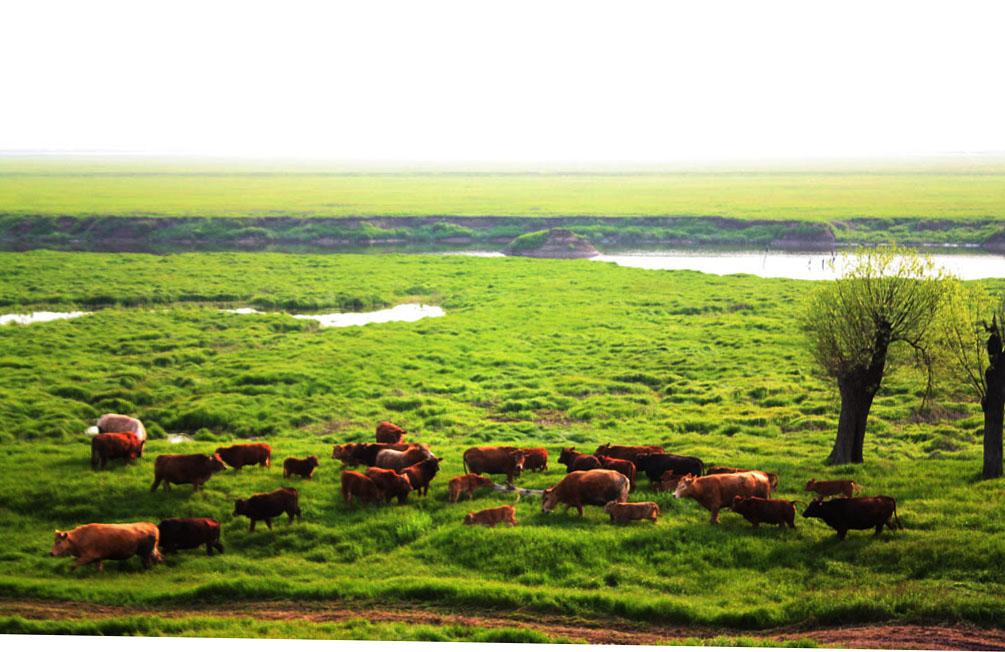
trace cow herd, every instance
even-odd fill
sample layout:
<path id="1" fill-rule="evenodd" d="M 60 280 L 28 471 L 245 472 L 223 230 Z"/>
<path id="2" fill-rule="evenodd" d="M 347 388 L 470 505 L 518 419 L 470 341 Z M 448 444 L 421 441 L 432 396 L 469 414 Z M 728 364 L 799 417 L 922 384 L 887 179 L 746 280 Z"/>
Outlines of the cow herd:
<path id="1" fill-rule="evenodd" d="M 600 506 L 615 524 L 644 519 L 655 523 L 662 513 L 654 502 L 628 503 L 639 470 L 645 474 L 653 490 L 673 492 L 673 498 L 691 498 L 710 512 L 710 523 L 717 524 L 722 508 L 737 513 L 756 527 L 763 523 L 795 528 L 795 501 L 771 499 L 771 491 L 779 486 L 778 474 L 732 467 L 708 467 L 697 457 L 667 454 L 661 446 L 624 446 L 607 443 L 590 455 L 563 447 L 558 458 L 567 473 L 557 484 L 542 491 L 519 490 L 523 493 L 540 493 L 545 514 L 564 504 L 564 512 L 574 507 L 582 517 L 585 505 Z M 341 497 L 347 506 L 356 497 L 363 505 L 406 501 L 411 491 L 425 497 L 443 459 L 434 455 L 427 444 L 403 441 L 406 430 L 383 421 L 376 428 L 376 443 L 335 444 L 331 455 L 345 466 L 340 478 Z M 208 518 L 168 518 L 159 523 L 87 524 L 67 532 L 57 531 L 51 556 L 72 555 L 77 559 L 70 568 L 106 560 L 140 556 L 145 567 L 163 560 L 157 545 L 169 552 L 206 545 L 207 555 L 222 551 L 219 520 Z M 843 539 L 849 529 L 898 529 L 895 500 L 889 496 L 852 497 L 862 489 L 851 480 L 813 480 L 806 484 L 805 491 L 818 493 L 803 513 L 804 518 L 820 518 Z M 488 446 L 467 448 L 462 457 L 465 474 L 448 480 L 448 501 L 456 503 L 465 493 L 471 501 L 477 489 L 492 487 L 514 491 L 513 481 L 525 471 L 547 471 L 548 453 L 544 448 Z M 167 492 L 172 484 L 191 484 L 196 492 L 218 471 L 252 465 L 271 467 L 271 447 L 263 442 L 216 448 L 215 454 L 160 455 L 155 459 L 152 492 L 161 484 Z M 142 457 L 147 434 L 138 420 L 120 415 L 103 415 L 91 443 L 91 468 L 105 469 L 109 460 Z M 285 487 L 235 500 L 233 516 L 248 516 L 252 533 L 260 520 L 272 529 L 271 519 L 284 515 L 302 520 L 296 488 Z M 513 504 L 466 514 L 464 525 L 517 524 Z M 297 475 L 310 481 L 319 465 L 317 455 L 301 459 L 290 457 L 283 461 L 283 478 Z M 488 475 L 504 475 L 508 486 L 499 488 Z M 351 469 L 365 465 L 363 474 Z M 831 495 L 845 496 L 824 502 Z"/>

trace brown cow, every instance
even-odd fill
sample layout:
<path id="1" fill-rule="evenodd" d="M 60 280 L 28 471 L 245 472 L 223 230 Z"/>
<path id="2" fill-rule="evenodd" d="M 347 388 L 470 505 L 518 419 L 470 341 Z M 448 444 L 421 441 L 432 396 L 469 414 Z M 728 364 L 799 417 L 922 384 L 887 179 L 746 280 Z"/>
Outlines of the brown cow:
<path id="1" fill-rule="evenodd" d="M 224 553 L 224 548 L 220 542 L 221 530 L 219 521 L 211 518 L 169 518 L 161 521 L 158 525 L 160 537 L 160 545 L 165 553 L 173 553 L 180 549 L 197 548 L 205 543 L 207 555 L 212 556 L 212 549 L 216 548 L 220 553 Z"/>
<path id="2" fill-rule="evenodd" d="M 413 489 L 408 475 L 388 469 L 384 469 L 376 467 L 369 467 L 365 473 L 366 477 L 368 477 L 384 495 L 385 501 L 389 503 L 392 497 L 397 497 L 399 505 L 406 502 L 408 493 Z"/>
<path id="3" fill-rule="evenodd" d="M 124 459 L 125 464 L 136 458 L 141 456 L 143 447 L 145 442 L 140 440 L 134 432 L 121 432 L 119 433 L 102 433 L 93 436 L 91 442 L 91 469 L 97 471 L 100 464 L 101 470 L 105 470 L 108 461 L 114 459 Z"/>
<path id="4" fill-rule="evenodd" d="M 783 529 L 787 523 L 790 528 L 795 528 L 794 522 L 795 510 L 794 503 L 799 502 L 805 504 L 802 500 L 794 500 L 768 499 L 756 497 L 743 497 L 735 496 L 729 507 L 730 511 L 740 514 L 756 528 L 760 523 L 777 524 Z"/>
<path id="5" fill-rule="evenodd" d="M 439 469 L 439 463 L 444 459 L 432 457 L 407 467 L 401 471 L 403 474 L 407 475 L 414 490 L 423 496 L 427 495 L 429 486 Z"/>
<path id="6" fill-rule="evenodd" d="M 298 503 L 298 489 L 284 487 L 268 493 L 255 494 L 246 499 L 236 499 L 233 516 L 246 515 L 251 521 L 250 531 L 254 532 L 256 521 L 264 520 L 271 531 L 271 519 L 280 515 L 285 512 L 289 518 L 288 525 L 291 525 L 295 515 L 298 522 L 302 522 L 301 512 Z"/>
<path id="7" fill-rule="evenodd" d="M 500 507 L 485 509 L 480 511 L 467 514 L 464 520 L 464 525 L 483 525 L 492 528 L 498 523 L 504 522 L 514 526 L 518 523 L 515 517 L 515 508 L 511 505 L 505 505 Z"/>
<path id="8" fill-rule="evenodd" d="M 597 457 L 577 452 L 572 448 L 562 448 L 558 462 L 567 466 L 567 473 L 575 471 L 583 471 L 601 468 L 600 460 Z"/>
<path id="9" fill-rule="evenodd" d="M 656 491 L 667 491 L 671 492 L 675 491 L 680 481 L 686 474 L 677 474 L 672 470 L 667 470 L 662 475 L 659 483 L 655 485 Z"/>
<path id="10" fill-rule="evenodd" d="M 360 465 L 373 466 L 376 462 L 376 456 L 383 450 L 394 450 L 403 451 L 417 446 L 428 448 L 425 444 L 409 444 L 403 443 L 395 444 L 373 443 L 348 443 L 333 445 L 332 459 L 342 460 L 343 465 L 352 467 Z"/>
<path id="11" fill-rule="evenodd" d="M 345 503 L 350 504 L 354 496 L 359 498 L 361 504 L 365 505 L 370 502 L 378 502 L 383 499 L 383 494 L 377 487 L 372 480 L 365 475 L 352 471 L 347 471 L 342 472 L 341 479 L 341 493 Z"/>
<path id="12" fill-rule="evenodd" d="M 633 520 L 643 520 L 647 519 L 654 523 L 656 522 L 661 513 L 658 505 L 653 502 L 647 502 L 631 503 L 612 501 L 604 505 L 604 512 L 610 515 L 612 522 L 621 523 L 626 523 Z"/>
<path id="13" fill-rule="evenodd" d="M 305 479 L 311 480 L 315 471 L 319 466 L 317 455 L 313 455 L 306 458 L 301 459 L 293 457 L 289 457 L 284 460 L 283 469 L 284 478 L 287 478 L 294 474 L 299 475 Z"/>
<path id="14" fill-rule="evenodd" d="M 654 445 L 644 446 L 630 446 L 612 445 L 608 442 L 607 444 L 599 446 L 596 450 L 593 455 L 598 456 L 602 455 L 615 458 L 628 460 L 636 464 L 638 456 L 645 454 L 662 454 L 666 452 L 663 447 Z"/>
<path id="15" fill-rule="evenodd" d="M 170 483 L 179 484 L 191 483 L 194 491 L 200 491 L 200 485 L 205 484 L 215 472 L 227 469 L 218 455 L 191 454 L 187 455 L 161 455 L 156 458 L 154 467 L 155 479 L 150 491 L 155 491 L 159 483 L 163 481 L 164 491 L 170 491 Z"/>
<path id="16" fill-rule="evenodd" d="M 818 481 L 811 479 L 804 488 L 804 491 L 811 492 L 816 492 L 821 498 L 833 495 L 842 494 L 847 498 L 851 498 L 855 495 L 861 493 L 861 489 L 859 485 L 853 481 L 849 480 L 838 480 Z"/>
<path id="17" fill-rule="evenodd" d="M 631 490 L 635 488 L 635 464 L 628 460 L 609 457 L 601 455 L 596 457 L 601 464 L 601 468 L 613 470 L 620 472 L 629 478 Z"/>
<path id="18" fill-rule="evenodd" d="M 473 500 L 473 493 L 477 489 L 494 485 L 493 479 L 476 474 L 470 473 L 465 475 L 454 477 L 448 483 L 448 498 L 451 502 L 456 503 L 462 493 L 466 492 L 469 496 L 469 500 Z"/>
<path id="19" fill-rule="evenodd" d="M 271 448 L 268 444 L 260 443 L 238 444 L 227 447 L 219 447 L 215 451 L 225 463 L 236 470 L 240 470 L 242 466 L 249 466 L 257 464 L 263 467 L 270 467 Z"/>
<path id="20" fill-rule="evenodd" d="M 709 466 L 706 471 L 706 475 L 725 474 L 750 472 L 755 470 L 731 467 L 719 466 Z M 779 484 L 779 476 L 774 473 L 760 471 L 769 477 L 772 489 L 776 489 Z"/>
<path id="21" fill-rule="evenodd" d="M 572 471 L 557 484 L 542 493 L 542 512 L 551 512 L 560 502 L 566 505 L 565 512 L 572 507 L 577 507 L 580 516 L 584 515 L 583 505 L 603 506 L 612 501 L 625 502 L 629 492 L 629 482 L 627 477 L 617 471 L 602 469 L 595 469 L 586 471 Z"/>
<path id="22" fill-rule="evenodd" d="M 839 498 L 824 502 L 822 498 L 813 499 L 803 514 L 804 517 L 820 518 L 837 532 L 839 539 L 845 539 L 848 529 L 867 529 L 875 527 L 875 537 L 880 534 L 885 524 L 890 530 L 902 529 L 896 510 L 896 501 L 893 497 L 880 495 L 879 496 L 850 498 Z"/>
<path id="23" fill-rule="evenodd" d="M 400 451 L 389 449 L 381 451 L 376 455 L 375 462 L 372 466 L 401 472 L 404 468 L 433 457 L 433 455 L 427 447 L 413 447 L 404 451 Z"/>
<path id="24" fill-rule="evenodd" d="M 715 524 L 719 523 L 718 513 L 721 508 L 729 506 L 735 496 L 748 497 L 752 496 L 770 498 L 770 481 L 765 473 L 754 471 L 745 473 L 725 474 L 697 477 L 689 474 L 683 477 L 673 495 L 677 498 L 691 497 L 711 512 L 710 523 Z"/>
<path id="25" fill-rule="evenodd" d="M 381 443 L 397 444 L 403 440 L 403 436 L 407 431 L 396 425 L 386 421 L 381 421 L 376 428 L 376 442 Z"/>
<path id="26" fill-rule="evenodd" d="M 523 450 L 512 447 L 474 447 L 466 450 L 461 458 L 465 473 L 483 474 L 506 474 L 507 484 L 512 486 L 514 477 L 520 475 L 523 469 L 525 458 Z"/>
<path id="27" fill-rule="evenodd" d="M 145 443 L 147 439 L 147 434 L 144 426 L 140 420 L 135 418 L 123 415 L 109 413 L 100 416 L 96 425 L 99 433 L 131 432 L 135 433 L 141 442 Z M 143 457 L 143 449 L 141 448 L 139 457 Z"/>
<path id="28" fill-rule="evenodd" d="M 89 524 L 80 526 L 70 531 L 56 531 L 53 545 L 49 556 L 63 556 L 69 554 L 75 557 L 76 561 L 70 567 L 71 571 L 84 564 L 97 562 L 99 571 L 103 569 L 103 560 L 123 560 L 135 555 L 141 556 L 144 568 L 150 568 L 153 562 L 160 563 L 164 560 L 158 549 L 159 533 L 157 526 L 148 522 L 138 522 L 125 524 Z"/>
<path id="29" fill-rule="evenodd" d="M 524 454 L 524 470 L 533 471 L 547 471 L 548 453 L 546 449 L 538 447 L 534 448 L 524 448 L 520 449 Z"/>

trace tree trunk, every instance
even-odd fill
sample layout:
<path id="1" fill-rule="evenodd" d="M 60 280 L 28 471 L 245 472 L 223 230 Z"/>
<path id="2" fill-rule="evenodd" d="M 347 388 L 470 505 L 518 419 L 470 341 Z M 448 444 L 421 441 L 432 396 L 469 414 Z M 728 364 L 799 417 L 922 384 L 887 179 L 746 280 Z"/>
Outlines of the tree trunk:
<path id="1" fill-rule="evenodd" d="M 836 440 L 827 462 L 833 464 L 862 463 L 865 431 L 868 416 L 875 395 L 879 389 L 885 368 L 885 363 L 890 340 L 890 325 L 884 322 L 878 325 L 871 359 L 867 367 L 855 367 L 837 381 L 841 398 L 841 409 Z"/>
<path id="2" fill-rule="evenodd" d="M 984 414 L 983 462 L 982 476 L 985 480 L 1003 476 L 1003 420 L 1005 420 L 1005 355 L 996 320 L 993 320 L 992 325 L 988 330 L 990 334 L 987 343 L 989 366 L 985 372 L 985 378 L 987 393 L 981 403 Z"/>

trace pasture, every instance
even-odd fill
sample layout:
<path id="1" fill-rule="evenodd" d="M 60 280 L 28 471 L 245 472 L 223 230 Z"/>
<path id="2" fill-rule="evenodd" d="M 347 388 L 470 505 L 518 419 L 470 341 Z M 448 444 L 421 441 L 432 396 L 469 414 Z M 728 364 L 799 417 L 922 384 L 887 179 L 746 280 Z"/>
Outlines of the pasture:
<path id="1" fill-rule="evenodd" d="M 918 413 L 924 382 L 908 368 L 886 378 L 870 417 L 863 466 L 826 467 L 839 412 L 836 390 L 814 374 L 796 324 L 810 282 L 632 269 L 584 261 L 417 256 L 309 256 L 270 254 L 111 255 L 38 252 L 0 254 L 1 313 L 47 308 L 92 310 L 94 314 L 67 321 L 0 327 L 0 539 L 0 595 L 4 601 L 49 600 L 166 608 L 276 601 L 306 604 L 335 601 L 353 608 L 417 604 L 452 611 L 625 619 L 631 622 L 756 630 L 795 623 L 840 624 L 880 621 L 958 621 L 1005 627 L 1004 484 L 980 481 L 981 410 L 960 385 L 940 384 L 933 413 Z M 546 446 L 550 471 L 522 475 L 516 485 L 541 490 L 564 477 L 557 453 L 566 445 L 588 453 L 605 442 L 656 445 L 712 463 L 778 472 L 778 497 L 808 500 L 801 488 L 809 478 L 853 478 L 867 495 L 894 495 L 903 530 L 878 536 L 854 530 L 843 543 L 822 522 L 796 517 L 797 530 L 753 527 L 725 510 L 717 527 L 697 504 L 652 491 L 643 477 L 629 500 L 657 502 L 663 514 L 659 522 L 613 525 L 599 507 L 544 514 L 534 496 L 516 502 L 517 527 L 473 528 L 461 525 L 466 512 L 514 502 L 513 495 L 482 490 L 473 502 L 447 503 L 447 479 L 462 474 L 461 453 L 472 445 Z M 173 516 L 208 516 L 220 519 L 226 553 L 210 558 L 202 551 L 182 551 L 145 573 L 136 559 L 68 572 L 70 558 L 48 558 L 53 531 L 91 522 L 154 521 Z M 444 461 L 427 497 L 410 496 L 407 505 L 344 506 L 338 493 L 339 464 L 330 458 L 333 443 L 372 441 L 375 424 L 385 418 L 409 429 L 407 440 L 427 442 Z M 244 439 L 272 445 L 272 468 L 221 472 L 196 495 L 188 485 L 151 493 L 153 459 L 161 453 L 205 452 Z M 327 329 L 282 314 L 238 315 L 219 310 L 253 305 L 278 310 L 368 309 L 412 301 L 440 304 L 447 316 L 414 322 Z M 144 459 L 92 473 L 86 429 L 101 412 L 132 413 L 144 420 L 151 438 Z M 283 486 L 298 488 L 304 523 L 249 531 L 247 517 L 232 517 L 233 500 Z M 282 458 L 314 454 L 322 459 L 313 481 L 282 478 Z M 34 626 L 16 618 L 0 621 L 3 632 L 24 631 Z M 489 640 L 475 630 L 440 640 Z M 165 433 L 187 433 L 194 441 L 170 444 Z"/>

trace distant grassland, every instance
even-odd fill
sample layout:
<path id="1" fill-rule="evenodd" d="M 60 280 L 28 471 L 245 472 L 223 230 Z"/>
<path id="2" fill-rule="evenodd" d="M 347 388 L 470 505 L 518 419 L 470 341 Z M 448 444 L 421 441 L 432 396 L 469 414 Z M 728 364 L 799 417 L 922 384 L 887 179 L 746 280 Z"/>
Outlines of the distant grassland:
<path id="1" fill-rule="evenodd" d="M 245 254 L 123 255 L 38 252 L 0 254 L 0 313 L 47 308 L 87 308 L 96 313 L 73 320 L 0 328 L 0 541 L 0 595 L 12 600 L 59 600 L 167 607 L 269 600 L 432 605 L 449 609 L 624 617 L 635 621 L 752 629 L 809 621 L 822 625 L 891 620 L 1005 625 L 1005 504 L 1002 480 L 980 481 L 981 409 L 962 387 L 940 386 L 935 419 L 917 414 L 923 382 L 906 370 L 885 379 L 870 418 L 863 466 L 825 467 L 838 416 L 836 390 L 813 373 L 796 324 L 810 282 L 620 268 L 595 262 L 466 257 Z M 658 444 L 714 463 L 779 472 L 781 497 L 807 499 L 801 487 L 810 477 L 850 477 L 868 493 L 894 495 L 905 530 L 876 537 L 856 530 L 843 543 L 821 522 L 797 518 L 798 530 L 753 529 L 737 515 L 725 513 L 718 527 L 698 505 L 653 492 L 643 478 L 631 499 L 657 501 L 664 512 L 659 524 L 612 525 L 598 507 L 586 507 L 586 516 L 541 513 L 539 500 L 529 496 L 516 503 L 518 527 L 492 530 L 462 526 L 466 512 L 512 502 L 514 497 L 488 491 L 456 506 L 446 502 L 447 479 L 462 473 L 461 454 L 469 446 L 500 444 L 543 445 L 551 454 L 549 472 L 524 474 L 517 484 L 538 489 L 554 485 L 565 473 L 555 458 L 563 445 L 590 451 L 607 442 Z M 169 516 L 212 516 L 222 520 L 225 555 L 185 551 L 146 573 L 135 560 L 69 572 L 70 559 L 46 557 L 54 531 L 89 522 L 156 521 Z M 445 459 L 428 495 L 402 506 L 344 507 L 338 494 L 339 465 L 329 458 L 332 443 L 371 440 L 377 421 L 398 422 Z M 243 437 L 272 444 L 273 468 L 223 472 L 195 496 L 188 486 L 150 494 L 153 459 L 161 453 L 205 452 Z M 103 411 L 136 413 L 152 434 L 145 459 L 96 474 L 89 469 L 87 426 Z M 296 311 L 377 307 L 410 301 L 437 302 L 448 314 L 415 322 L 324 329 L 285 314 L 239 315 L 218 308 L 255 305 Z M 233 499 L 285 485 L 299 488 L 305 523 L 248 532 L 248 519 L 232 517 Z M 311 454 L 322 458 L 314 482 L 281 478 L 281 459 Z M 89 634 L 86 627 L 6 619 L 0 630 Z M 112 623 L 93 626 L 199 633 L 214 623 Z M 371 637 L 428 636 L 420 632 L 378 630 Z M 164 433 L 190 433 L 193 443 L 169 444 Z M 296 624 L 278 633 L 302 636 Z M 475 631 L 447 639 L 483 636 Z"/>
<path id="2" fill-rule="evenodd" d="M 288 216 L 293 217 L 471 216 L 530 217 L 590 216 L 623 217 L 658 216 L 715 216 L 745 219 L 836 221 L 855 218 L 913 218 L 972 221 L 1005 219 L 1005 165 L 995 161 L 969 166 L 807 167 L 679 170 L 629 170 L 512 172 L 498 169 L 483 173 L 438 171 L 429 169 L 355 172 L 336 167 L 239 163 L 80 161 L 0 158 L 0 214 L 20 215 L 226 217 Z"/>

